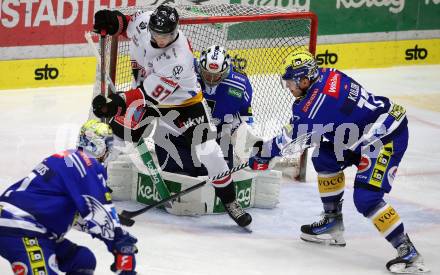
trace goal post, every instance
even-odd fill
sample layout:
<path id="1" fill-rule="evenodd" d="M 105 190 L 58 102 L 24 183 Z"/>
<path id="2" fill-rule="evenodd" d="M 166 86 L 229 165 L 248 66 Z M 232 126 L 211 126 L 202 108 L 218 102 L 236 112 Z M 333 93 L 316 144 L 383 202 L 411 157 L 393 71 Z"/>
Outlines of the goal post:
<path id="1" fill-rule="evenodd" d="M 290 93 L 283 89 L 280 82 L 281 66 L 282 62 L 287 55 L 297 48 L 306 48 L 314 55 L 316 48 L 318 21 L 317 17 L 313 12 L 288 10 L 279 8 L 248 6 L 229 4 L 216 4 L 214 5 L 175 5 L 180 17 L 179 28 L 190 41 L 195 57 L 199 57 L 201 51 L 214 44 L 224 46 L 230 55 L 234 66 L 248 76 L 253 89 L 252 109 L 255 122 L 255 129 L 257 136 L 264 138 L 270 138 L 280 133 L 282 126 L 290 121 L 294 98 Z M 105 49 L 106 61 L 105 68 L 118 91 L 125 91 L 131 88 L 133 78 L 129 54 L 129 40 L 122 36 L 112 37 L 108 36 Z M 306 152 L 284 159 L 285 165 L 297 167 L 295 177 L 301 181 L 305 180 L 307 156 Z M 155 10 L 153 6 L 132 7 L 118 8 L 123 14 L 130 15 L 139 10 Z M 95 94 L 100 87 L 95 85 Z"/>

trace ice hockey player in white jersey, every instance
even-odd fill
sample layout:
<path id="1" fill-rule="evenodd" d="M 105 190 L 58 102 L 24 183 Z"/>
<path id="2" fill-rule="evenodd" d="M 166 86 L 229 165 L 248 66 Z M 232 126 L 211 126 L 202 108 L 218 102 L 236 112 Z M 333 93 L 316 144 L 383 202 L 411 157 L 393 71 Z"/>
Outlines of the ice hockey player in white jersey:
<path id="1" fill-rule="evenodd" d="M 113 136 L 109 125 L 90 119 L 81 128 L 78 144 L 78 148 L 58 153 L 46 158 L 33 169 L 28 176 L 9 187 L 0 197 L 0 255 L 9 261 L 14 274 L 59 274 L 63 271 L 67 274 L 84 275 L 93 274 L 96 266 L 96 258 L 89 248 L 75 244 L 63 236 L 73 227 L 103 241 L 114 256 L 114 262 L 110 268 L 115 274 L 130 275 L 136 274 L 135 267 L 136 239 L 122 228 L 106 184 L 107 174 L 101 162 L 105 160 L 112 148 Z"/>
<path id="2" fill-rule="evenodd" d="M 110 35 L 126 35 L 130 40 L 130 52 L 134 77 L 134 88 L 128 91 L 109 95 L 108 99 L 101 95 L 94 98 L 93 103 L 93 109 L 96 116 L 111 118 L 111 126 L 116 136 L 126 141 L 138 142 L 152 117 L 158 117 L 159 121 L 154 138 L 155 143 L 171 153 L 173 158 L 179 158 L 176 147 L 170 140 L 170 136 L 177 136 L 182 135 L 185 139 L 185 146 L 191 149 L 193 162 L 199 165 L 204 164 L 211 178 L 229 169 L 224 159 L 221 150 L 215 139 L 217 135 L 215 127 L 211 123 L 204 98 L 196 77 L 194 66 L 194 58 L 190 44 L 184 34 L 178 28 L 179 16 L 175 8 L 165 5 L 161 5 L 152 12 L 138 12 L 131 16 L 126 16 L 118 11 L 100 10 L 95 15 L 94 30 L 99 33 L 105 32 Z M 244 211 L 236 199 L 235 190 L 231 175 L 212 182 L 217 194 L 231 218 L 240 226 L 244 227 L 250 224 L 252 219 L 250 215 Z"/>
<path id="3" fill-rule="evenodd" d="M 229 55 L 224 47 L 217 45 L 213 45 L 202 51 L 199 60 L 195 60 L 196 64 L 197 77 L 202 87 L 203 95 L 207 102 L 211 113 L 213 122 L 217 128 L 217 142 L 220 146 L 222 150 L 229 167 L 233 168 L 234 154 L 232 140 L 232 136 L 237 128 L 243 123 L 251 125 L 253 121 L 251 105 L 253 90 L 248 77 L 244 74 L 236 70 Z M 169 158 L 169 152 L 156 145 L 156 152 L 162 169 L 169 172 L 189 174 L 191 176 L 198 176 L 207 174 L 204 167 L 194 167 L 191 162 L 186 162 L 182 167 L 177 163 Z M 191 157 L 191 153 L 185 146 L 177 146 L 178 152 L 181 159 L 186 159 Z M 183 144 L 184 141 L 182 137 L 173 137 L 173 144 Z"/>

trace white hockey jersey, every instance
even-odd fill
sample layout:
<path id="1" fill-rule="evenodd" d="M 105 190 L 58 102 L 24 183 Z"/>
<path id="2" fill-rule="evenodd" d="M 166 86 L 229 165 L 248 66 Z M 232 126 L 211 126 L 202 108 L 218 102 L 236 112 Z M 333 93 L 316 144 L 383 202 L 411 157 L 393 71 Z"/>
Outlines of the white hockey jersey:
<path id="1" fill-rule="evenodd" d="M 194 65 L 194 58 L 190 44 L 184 34 L 180 30 L 177 39 L 170 45 L 164 48 L 155 48 L 151 43 L 151 35 L 148 29 L 148 23 L 152 12 L 138 12 L 132 16 L 128 24 L 127 31 L 127 36 L 130 40 L 130 55 L 132 63 L 132 67 L 141 71 L 134 86 L 142 85 L 146 95 L 158 102 L 159 107 L 175 107 L 187 106 L 202 101 L 203 98 L 200 86 L 197 81 Z"/>

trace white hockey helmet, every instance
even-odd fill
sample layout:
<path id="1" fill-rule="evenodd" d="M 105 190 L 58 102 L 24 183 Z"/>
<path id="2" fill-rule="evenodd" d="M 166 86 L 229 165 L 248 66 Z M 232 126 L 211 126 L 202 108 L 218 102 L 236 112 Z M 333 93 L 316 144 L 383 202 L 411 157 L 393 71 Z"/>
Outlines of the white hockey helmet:
<path id="1" fill-rule="evenodd" d="M 206 84 L 210 86 L 214 86 L 220 83 L 224 79 L 228 76 L 230 69 L 231 63 L 231 59 L 225 48 L 217 45 L 214 45 L 201 52 L 199 65 L 201 78 Z"/>
<path id="2" fill-rule="evenodd" d="M 91 119 L 84 123 L 80 130 L 79 138 L 78 140 L 77 147 L 82 149 L 102 162 L 104 161 L 109 154 L 113 147 L 113 134 L 112 130 L 108 124 L 99 121 L 95 119 Z"/>

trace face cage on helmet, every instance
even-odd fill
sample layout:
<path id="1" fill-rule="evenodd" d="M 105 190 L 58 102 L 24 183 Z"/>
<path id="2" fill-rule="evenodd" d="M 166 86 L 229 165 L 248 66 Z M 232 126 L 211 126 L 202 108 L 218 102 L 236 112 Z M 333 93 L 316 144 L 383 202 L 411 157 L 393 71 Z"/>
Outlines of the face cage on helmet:
<path id="1" fill-rule="evenodd" d="M 201 66 L 201 76 L 204 82 L 211 86 L 213 86 L 217 85 L 226 78 L 229 72 L 229 67 L 221 72 L 215 73 L 213 73 L 207 70 Z"/>

